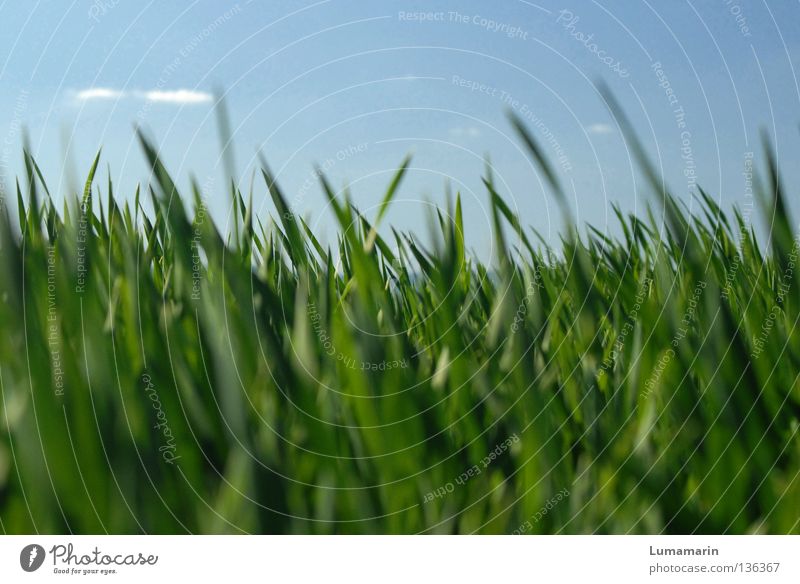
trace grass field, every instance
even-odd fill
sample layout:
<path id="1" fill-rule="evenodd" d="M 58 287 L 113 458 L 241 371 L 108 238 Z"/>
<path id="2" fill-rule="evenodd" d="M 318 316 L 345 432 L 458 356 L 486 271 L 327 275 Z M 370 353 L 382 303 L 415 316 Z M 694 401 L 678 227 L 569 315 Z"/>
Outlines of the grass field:
<path id="1" fill-rule="evenodd" d="M 154 183 L 118 205 L 113 184 L 90 171 L 84 192 L 57 209 L 34 160 L 25 154 L 25 169 L 0 215 L 0 524 L 4 533 L 418 533 L 800 533 L 800 362 L 797 237 L 769 148 L 757 162 L 756 200 L 771 237 L 765 247 L 740 209 L 727 213 L 700 190 L 694 215 L 667 193 L 630 132 L 628 136 L 657 213 L 638 218 L 616 210 L 622 234 L 618 239 L 566 222 L 559 249 L 548 248 L 506 204 L 487 169 L 484 180 L 493 215 L 496 259 L 486 266 L 466 251 L 460 199 L 453 195 L 434 218 L 435 244 L 423 245 L 417 235 L 377 229 L 403 177 L 408 161 L 401 165 L 376 216 L 366 217 L 321 178 L 341 230 L 334 248 L 324 247 L 300 217 L 294 215 L 265 163 L 260 189 L 269 188 L 276 207 L 275 221 L 252 214 L 252 193 L 230 192 L 237 221 L 230 235 L 218 232 L 199 193 L 179 193 L 146 138 L 141 145 L 154 170 Z M 518 133 L 557 201 L 567 208 L 558 180 L 531 136 L 515 121 Z M 145 214 L 140 201 L 151 197 L 156 213 Z M 7 207 L 18 196 L 19 223 Z"/>

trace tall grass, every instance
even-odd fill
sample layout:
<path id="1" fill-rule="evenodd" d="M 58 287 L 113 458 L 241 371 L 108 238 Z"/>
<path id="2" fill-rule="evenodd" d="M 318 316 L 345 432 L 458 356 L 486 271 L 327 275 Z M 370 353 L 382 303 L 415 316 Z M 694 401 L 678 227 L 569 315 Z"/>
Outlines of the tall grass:
<path id="1" fill-rule="evenodd" d="M 120 206 L 110 179 L 101 186 L 94 161 L 82 196 L 72 195 L 59 211 L 34 160 L 24 152 L 25 171 L 16 185 L 18 225 L 5 207 L 0 215 L 0 522 L 5 533 L 237 533 L 699 533 L 800 532 L 799 307 L 796 279 L 798 234 L 789 219 L 774 159 L 766 147 L 759 193 L 772 238 L 764 250 L 739 210 L 727 215 L 702 189 L 697 195 L 702 213 L 693 215 L 665 191 L 632 135 L 627 135 L 664 210 L 667 224 L 615 210 L 623 235 L 618 239 L 568 224 L 558 251 L 544 245 L 507 206 L 487 170 L 485 181 L 494 223 L 495 262 L 485 265 L 466 251 L 460 197 L 435 215 L 436 236 L 427 248 L 414 234 L 378 229 L 409 164 L 403 161 L 375 217 L 367 217 L 320 178 L 341 231 L 333 249 L 324 247 L 302 219 L 294 214 L 265 163 L 261 177 L 276 206 L 275 222 L 257 216 L 243 193 L 231 186 L 237 225 L 232 235 L 221 234 L 206 212 L 198 184 L 189 197 L 178 192 L 152 144 L 140 138 L 155 179 Z M 514 125 L 557 199 L 565 204 L 558 178 L 521 122 Z M 155 213 L 144 213 L 142 197 L 151 197 Z"/>

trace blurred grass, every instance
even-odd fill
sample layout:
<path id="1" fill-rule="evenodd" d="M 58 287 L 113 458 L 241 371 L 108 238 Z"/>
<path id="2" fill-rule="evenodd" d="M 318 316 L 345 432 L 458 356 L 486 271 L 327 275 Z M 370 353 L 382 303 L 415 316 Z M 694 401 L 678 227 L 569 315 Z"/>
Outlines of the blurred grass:
<path id="1" fill-rule="evenodd" d="M 624 237 L 615 240 L 590 227 L 583 236 L 568 220 L 560 251 L 531 242 L 521 219 L 505 203 L 487 169 L 485 183 L 493 214 L 497 265 L 485 265 L 466 252 L 460 197 L 434 218 L 434 244 L 427 249 L 414 234 L 394 232 L 390 242 L 377 229 L 409 166 L 403 161 L 375 218 L 367 218 L 320 177 L 341 229 L 335 249 L 325 249 L 303 220 L 295 216 L 265 162 L 262 177 L 277 209 L 277 220 L 263 225 L 242 193 L 230 187 L 237 224 L 232 236 L 220 234 L 205 209 L 197 184 L 189 197 L 179 193 L 151 143 L 140 137 L 155 180 L 120 207 L 111 180 L 98 185 L 97 157 L 82 192 L 57 209 L 34 160 L 24 152 L 25 173 L 16 184 L 18 225 L 5 207 L 0 215 L 0 522 L 4 533 L 239 533 L 512 533 L 706 533 L 800 533 L 800 444 L 798 440 L 800 349 L 796 269 L 798 233 L 790 221 L 773 156 L 766 146 L 759 198 L 772 235 L 764 251 L 738 209 L 731 217 L 701 190 L 702 215 L 691 216 L 661 185 L 633 136 L 628 133 L 645 175 L 665 208 L 668 227 L 615 210 Z M 566 214 L 567 205 L 556 175 L 522 123 L 513 124 Z M 155 214 L 145 214 L 139 196 L 152 197 Z"/>

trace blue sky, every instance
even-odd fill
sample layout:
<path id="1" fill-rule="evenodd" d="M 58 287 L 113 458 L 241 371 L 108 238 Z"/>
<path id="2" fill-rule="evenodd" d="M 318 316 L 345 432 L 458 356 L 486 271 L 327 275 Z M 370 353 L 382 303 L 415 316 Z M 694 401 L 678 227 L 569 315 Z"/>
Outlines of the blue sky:
<path id="1" fill-rule="evenodd" d="M 749 151 L 761 163 L 759 129 L 768 129 L 778 150 L 787 185 L 797 184 L 800 99 L 796 74 L 800 52 L 800 5 L 797 1 L 589 2 L 452 2 L 319 1 L 315 2 L 133 2 L 126 0 L 0 2 L 0 132 L 4 180 L 20 172 L 21 127 L 29 132 L 33 151 L 55 192 L 80 184 L 97 149 L 103 146 L 103 161 L 126 197 L 148 175 L 132 130 L 138 122 L 155 137 L 170 171 L 185 186 L 192 172 L 205 187 L 208 204 L 217 222 L 225 226 L 229 211 L 214 112 L 214 90 L 224 90 L 233 126 L 237 171 L 246 189 L 259 149 L 266 156 L 295 210 L 330 235 L 333 221 L 314 179 L 313 163 L 322 164 L 337 187 L 350 183 L 356 203 L 371 216 L 393 172 L 407 152 L 414 153 L 413 165 L 387 221 L 399 227 L 425 232 L 428 203 L 441 204 L 446 180 L 463 195 L 469 241 L 479 254 L 487 253 L 490 237 L 486 194 L 480 183 L 484 158 L 489 154 L 503 194 L 517 207 L 523 220 L 554 242 L 562 223 L 558 210 L 510 129 L 505 115 L 510 108 L 524 118 L 572 194 L 575 216 L 614 233 L 610 202 L 639 212 L 650 198 L 596 86 L 601 79 L 614 91 L 677 195 L 689 204 L 695 180 L 726 205 L 748 203 L 744 170 Z M 261 182 L 257 182 L 256 200 L 262 216 L 273 211 Z"/>

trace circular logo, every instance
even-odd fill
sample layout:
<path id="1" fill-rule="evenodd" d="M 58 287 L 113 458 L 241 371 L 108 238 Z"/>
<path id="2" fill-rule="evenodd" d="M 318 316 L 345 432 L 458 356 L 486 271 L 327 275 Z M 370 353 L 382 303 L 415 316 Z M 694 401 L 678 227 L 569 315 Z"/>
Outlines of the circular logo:
<path id="1" fill-rule="evenodd" d="M 30 544 L 23 548 L 20 554 L 20 564 L 23 570 L 27 572 L 32 572 L 40 568 L 44 561 L 46 556 L 44 548 L 37 544 Z"/>

